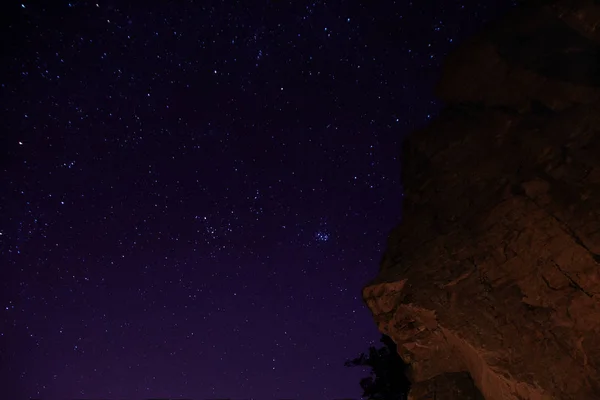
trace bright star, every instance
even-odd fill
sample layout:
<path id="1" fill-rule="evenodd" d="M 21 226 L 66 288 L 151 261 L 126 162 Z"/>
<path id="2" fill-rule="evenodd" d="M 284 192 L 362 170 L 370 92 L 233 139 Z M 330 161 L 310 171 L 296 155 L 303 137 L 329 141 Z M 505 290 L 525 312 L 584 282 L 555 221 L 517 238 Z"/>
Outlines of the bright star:
<path id="1" fill-rule="evenodd" d="M 318 231 L 315 235 L 316 240 L 320 242 L 325 242 L 329 240 L 330 239 L 330 235 L 326 232 L 320 231 Z"/>

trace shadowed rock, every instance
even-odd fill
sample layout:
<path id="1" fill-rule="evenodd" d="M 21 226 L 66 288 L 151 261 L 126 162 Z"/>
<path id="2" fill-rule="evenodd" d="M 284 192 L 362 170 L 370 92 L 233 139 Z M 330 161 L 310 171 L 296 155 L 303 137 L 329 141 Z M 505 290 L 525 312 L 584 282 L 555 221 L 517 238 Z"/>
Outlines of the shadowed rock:
<path id="1" fill-rule="evenodd" d="M 449 56 L 437 93 L 448 105 L 429 127 L 412 135 L 403 146 L 403 184 L 406 188 L 402 224 L 392 231 L 378 277 L 363 290 L 363 296 L 381 331 L 394 339 L 403 358 L 412 364 L 413 400 L 449 387 L 464 387 L 467 374 L 486 399 L 600 399 L 600 56 L 600 4 L 591 1 L 530 2 L 491 26 Z"/>

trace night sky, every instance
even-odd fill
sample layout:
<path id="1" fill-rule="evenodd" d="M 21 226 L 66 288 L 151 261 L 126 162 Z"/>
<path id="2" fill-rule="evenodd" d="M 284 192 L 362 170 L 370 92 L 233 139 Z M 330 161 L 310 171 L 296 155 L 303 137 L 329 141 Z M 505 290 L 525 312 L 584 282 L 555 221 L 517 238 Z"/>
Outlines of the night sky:
<path id="1" fill-rule="evenodd" d="M 433 118 L 440 107 L 432 93 L 443 57 L 463 39 L 511 5 L 512 1 L 369 1 L 362 5 L 355 1 L 200 1 L 112 2 L 57 1 L 40 3 L 2 2 L 0 180 L 0 370 L 3 398 L 141 398 L 148 397 L 329 399 L 360 396 L 359 379 L 366 373 L 342 365 L 380 338 L 375 325 L 360 296 L 362 287 L 375 276 L 388 231 L 400 221 L 401 197 L 399 147 L 404 136 Z"/>

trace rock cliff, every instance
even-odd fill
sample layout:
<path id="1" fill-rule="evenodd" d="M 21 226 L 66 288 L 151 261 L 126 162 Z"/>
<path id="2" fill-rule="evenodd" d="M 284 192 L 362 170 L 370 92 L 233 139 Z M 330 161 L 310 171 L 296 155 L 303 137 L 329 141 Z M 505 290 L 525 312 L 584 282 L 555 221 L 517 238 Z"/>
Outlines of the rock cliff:
<path id="1" fill-rule="evenodd" d="M 488 400 L 523 399 L 600 400 L 600 1 L 571 1 L 527 2 L 464 44 L 447 59 L 437 93 L 447 106 L 427 128 L 410 136 L 404 144 L 402 173 L 405 191 L 402 223 L 391 232 L 378 275 L 362 292 L 380 330 L 394 339 L 404 360 L 411 363 L 412 399 L 435 398 L 439 400 L 483 397 Z M 477 388 L 468 388 L 470 379 Z"/>

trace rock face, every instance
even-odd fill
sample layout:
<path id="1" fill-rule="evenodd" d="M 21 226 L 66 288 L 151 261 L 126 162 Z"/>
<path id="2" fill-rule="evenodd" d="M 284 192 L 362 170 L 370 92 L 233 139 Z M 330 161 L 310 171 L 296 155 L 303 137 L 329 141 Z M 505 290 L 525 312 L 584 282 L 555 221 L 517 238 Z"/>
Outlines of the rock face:
<path id="1" fill-rule="evenodd" d="M 448 58 L 438 91 L 447 106 L 438 118 L 425 129 L 412 135 L 405 143 L 402 170 L 405 193 L 402 223 L 391 232 L 378 277 L 363 290 L 363 297 L 382 332 L 395 339 L 401 356 L 412 365 L 413 399 L 430 398 L 445 399 L 476 398 L 477 394 L 457 395 L 469 376 L 486 400 L 517 399 L 600 400 L 600 2 L 571 0 L 524 4 L 471 40 Z"/>

